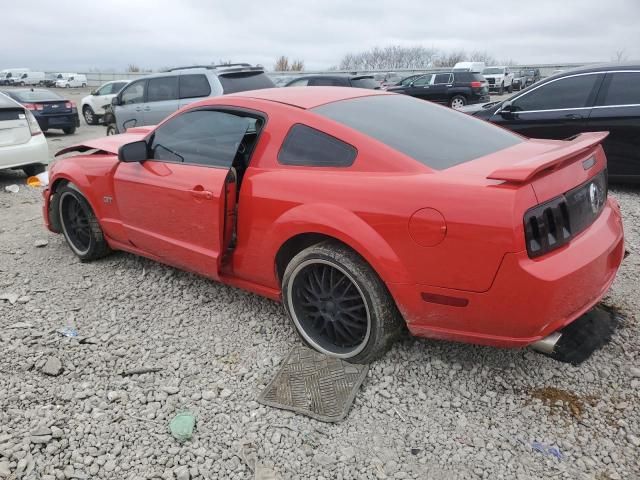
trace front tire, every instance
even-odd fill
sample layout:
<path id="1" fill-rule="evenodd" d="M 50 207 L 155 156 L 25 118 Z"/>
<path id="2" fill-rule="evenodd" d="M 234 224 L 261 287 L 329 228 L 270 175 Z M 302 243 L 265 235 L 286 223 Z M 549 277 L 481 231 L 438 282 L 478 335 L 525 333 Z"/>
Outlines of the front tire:
<path id="1" fill-rule="evenodd" d="M 98 123 L 97 118 L 94 111 L 93 110 L 90 105 L 86 105 L 83 109 L 83 116 L 85 120 L 85 122 L 89 125 L 95 125 Z"/>
<path id="2" fill-rule="evenodd" d="M 509 92 L 507 93 L 512 93 L 513 91 L 513 84 L 510 84 L 507 90 Z"/>
<path id="3" fill-rule="evenodd" d="M 29 177 L 37 175 L 44 172 L 46 170 L 46 166 L 43 164 L 31 164 L 33 165 L 29 165 L 22 167 L 23 172 Z"/>
<path id="4" fill-rule="evenodd" d="M 284 306 L 297 332 L 304 342 L 319 352 L 354 363 L 369 363 L 383 356 L 402 330 L 404 322 L 388 290 L 376 273 L 358 254 L 340 244 L 332 242 L 324 242 L 309 247 L 296 255 L 288 264 L 283 276 L 282 289 Z"/>
<path id="5" fill-rule="evenodd" d="M 84 262 L 93 260 L 103 257 L 111 251 L 105 239 L 98 221 L 89 204 L 82 194 L 69 184 L 63 187 L 56 193 L 59 197 L 58 204 L 58 214 L 63 234 L 72 251 Z"/>
<path id="6" fill-rule="evenodd" d="M 502 83 L 499 88 L 498 93 L 499 95 L 503 95 L 504 93 L 504 83 Z"/>
<path id="7" fill-rule="evenodd" d="M 107 136 L 116 135 L 117 133 L 115 124 L 109 124 L 108 126 L 107 124 L 106 134 Z"/>
<path id="8" fill-rule="evenodd" d="M 455 95 L 450 99 L 449 103 L 449 107 L 453 109 L 458 109 L 466 105 L 467 103 L 467 98 L 462 95 Z"/>

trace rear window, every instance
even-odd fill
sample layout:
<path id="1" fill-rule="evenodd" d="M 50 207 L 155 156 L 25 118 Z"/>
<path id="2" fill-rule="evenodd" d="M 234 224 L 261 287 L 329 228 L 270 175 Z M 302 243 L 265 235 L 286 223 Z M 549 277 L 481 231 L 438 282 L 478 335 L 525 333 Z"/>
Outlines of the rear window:
<path id="1" fill-rule="evenodd" d="M 607 74 L 607 86 L 606 95 L 602 104 L 606 106 L 613 105 L 635 105 L 640 104 L 640 72 L 617 72 L 619 73 Z"/>
<path id="2" fill-rule="evenodd" d="M 250 90 L 269 88 L 275 87 L 275 85 L 271 79 L 263 72 L 239 72 L 237 73 L 229 73 L 220 75 L 219 78 L 223 88 L 223 92 L 226 94 Z"/>
<path id="3" fill-rule="evenodd" d="M 21 102 L 36 102 L 53 101 L 57 101 L 64 100 L 62 97 L 55 93 L 47 90 L 28 90 L 26 91 L 15 91 L 11 92 L 11 96 L 12 96 Z"/>
<path id="4" fill-rule="evenodd" d="M 311 109 L 316 113 L 355 129 L 411 157 L 429 167 L 436 170 L 445 169 L 512 146 L 522 142 L 521 138 L 512 133 L 462 113 L 411 97 L 403 95 L 373 95 L 330 103 Z"/>
<path id="5" fill-rule="evenodd" d="M 352 86 L 358 88 L 376 89 L 380 88 L 380 84 L 372 77 L 367 77 L 363 78 L 359 78 L 353 79 L 351 81 Z"/>
<path id="6" fill-rule="evenodd" d="M 210 96 L 211 91 L 210 85 L 206 76 L 202 74 L 193 74 L 189 75 L 180 75 L 180 85 L 179 89 L 180 93 L 180 98 L 193 98 Z"/>
<path id="7" fill-rule="evenodd" d="M 290 130 L 284 142 L 278 155 L 278 162 L 286 165 L 328 167 L 346 167 L 352 165 L 357 155 L 356 148 L 334 137 L 302 124 L 296 124 Z"/>
<path id="8" fill-rule="evenodd" d="M 479 73 L 467 72 L 454 72 L 454 78 L 456 82 L 467 82 L 478 81 L 482 82 L 486 80 L 483 75 Z"/>

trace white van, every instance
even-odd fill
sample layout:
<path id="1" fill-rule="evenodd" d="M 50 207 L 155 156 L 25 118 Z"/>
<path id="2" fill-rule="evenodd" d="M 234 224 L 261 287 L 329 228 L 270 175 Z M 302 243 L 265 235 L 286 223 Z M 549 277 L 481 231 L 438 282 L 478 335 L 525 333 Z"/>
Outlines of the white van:
<path id="1" fill-rule="evenodd" d="M 14 68 L 10 69 L 5 69 L 0 72 L 0 85 L 13 85 L 17 84 L 17 81 L 22 74 L 30 70 L 27 68 Z"/>
<path id="2" fill-rule="evenodd" d="M 477 73 L 481 73 L 486 67 L 485 62 L 476 62 L 466 61 L 462 62 L 457 62 L 453 68 L 453 71 L 464 71 Z"/>
<path id="3" fill-rule="evenodd" d="M 83 88 L 87 86 L 87 80 L 86 75 L 82 74 L 72 73 L 63 73 L 60 74 L 55 86 L 61 88 L 70 88 L 83 87 Z M 61 76 L 64 78 L 60 78 Z"/>
<path id="4" fill-rule="evenodd" d="M 30 71 L 28 72 L 24 72 L 17 80 L 16 78 L 15 84 L 22 86 L 29 85 L 43 85 L 45 78 L 45 72 L 36 72 Z"/>

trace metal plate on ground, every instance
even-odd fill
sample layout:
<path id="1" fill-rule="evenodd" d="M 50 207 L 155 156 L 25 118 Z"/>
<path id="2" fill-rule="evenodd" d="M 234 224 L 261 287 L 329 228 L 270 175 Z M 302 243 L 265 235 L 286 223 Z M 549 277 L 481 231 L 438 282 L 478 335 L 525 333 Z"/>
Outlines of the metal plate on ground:
<path id="1" fill-rule="evenodd" d="M 339 422 L 345 418 L 368 371 L 368 366 L 349 363 L 339 359 L 327 356 L 303 346 L 296 346 L 289 354 L 276 375 L 258 397 L 258 403 L 303 414 L 324 422 Z"/>

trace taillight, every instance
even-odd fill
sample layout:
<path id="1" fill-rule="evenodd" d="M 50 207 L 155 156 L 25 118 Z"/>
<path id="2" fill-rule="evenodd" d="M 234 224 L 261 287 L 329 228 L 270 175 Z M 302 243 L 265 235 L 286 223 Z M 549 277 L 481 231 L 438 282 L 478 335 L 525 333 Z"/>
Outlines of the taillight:
<path id="1" fill-rule="evenodd" d="M 65 108 L 69 109 L 77 107 L 76 106 L 76 104 L 74 102 L 70 101 L 69 101 L 65 103 Z"/>
<path id="2" fill-rule="evenodd" d="M 43 110 L 43 105 L 41 104 L 26 103 L 22 105 L 26 108 L 26 109 L 34 111 L 39 111 Z"/>
<path id="3" fill-rule="evenodd" d="M 483 86 L 483 82 L 477 81 L 472 81 L 471 83 L 471 87 L 474 88 L 479 88 Z"/>
<path id="4" fill-rule="evenodd" d="M 32 136 L 35 136 L 43 133 L 36 119 L 31 112 L 32 111 L 26 110 L 25 112 L 28 123 L 29 128 Z"/>

